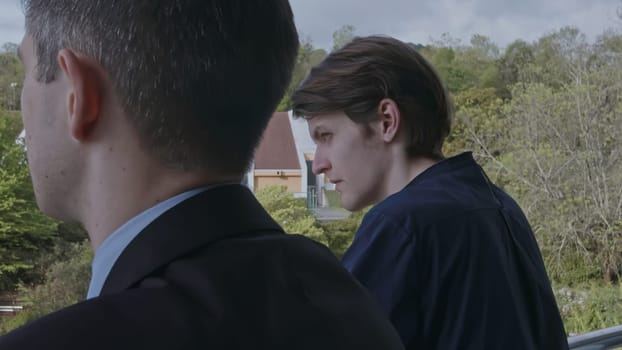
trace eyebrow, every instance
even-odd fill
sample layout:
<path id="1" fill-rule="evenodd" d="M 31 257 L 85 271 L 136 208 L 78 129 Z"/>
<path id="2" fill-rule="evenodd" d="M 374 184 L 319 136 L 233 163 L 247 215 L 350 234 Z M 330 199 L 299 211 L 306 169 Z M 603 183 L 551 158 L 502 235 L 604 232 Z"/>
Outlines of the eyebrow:
<path id="1" fill-rule="evenodd" d="M 313 140 L 316 140 L 319 133 L 318 131 L 318 127 L 316 125 L 315 129 L 314 127 L 311 133 L 311 136 Z"/>
<path id="2" fill-rule="evenodd" d="M 312 139 L 315 141 L 319 140 L 320 136 L 323 132 L 326 132 L 326 128 L 321 125 L 317 126 L 313 129 Z"/>

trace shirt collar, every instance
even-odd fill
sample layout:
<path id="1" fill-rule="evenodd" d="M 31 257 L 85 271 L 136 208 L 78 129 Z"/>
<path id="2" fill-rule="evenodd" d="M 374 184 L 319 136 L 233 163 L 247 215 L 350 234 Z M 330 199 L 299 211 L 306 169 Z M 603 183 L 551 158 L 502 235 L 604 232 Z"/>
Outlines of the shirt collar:
<path id="1" fill-rule="evenodd" d="M 122 252 L 135 237 L 148 225 L 154 220 L 168 210 L 183 201 L 208 189 L 210 186 L 206 186 L 181 193 L 162 202 L 144 211 L 131 219 L 107 237 L 97 250 L 94 257 L 92 265 L 92 275 L 87 296 L 88 299 L 98 296 L 105 281 L 112 267 Z"/>

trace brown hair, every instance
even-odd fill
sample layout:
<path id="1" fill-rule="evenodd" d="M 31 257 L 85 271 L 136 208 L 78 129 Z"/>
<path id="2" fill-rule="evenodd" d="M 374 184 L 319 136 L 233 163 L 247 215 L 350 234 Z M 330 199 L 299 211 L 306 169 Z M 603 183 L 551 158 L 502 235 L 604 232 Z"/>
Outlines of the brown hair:
<path id="1" fill-rule="evenodd" d="M 124 0 L 89 1 L 81 0 L 23 0 L 27 33 L 33 37 L 38 64 L 37 69 L 39 82 L 51 82 L 58 71 L 57 56 L 60 49 L 71 48 L 96 60 L 110 76 L 131 122 L 137 130 L 146 149 L 173 167 L 189 168 L 206 167 L 215 172 L 241 175 L 250 162 L 261 135 L 289 82 L 298 48 L 298 37 L 288 0 L 269 0 L 259 1 L 237 0 L 132 1 Z"/>
<path id="2" fill-rule="evenodd" d="M 315 115 L 326 113 L 342 111 L 354 122 L 365 123 L 376 119 L 379 102 L 386 97 L 395 101 L 402 116 L 402 122 L 410 134 L 407 150 L 409 156 L 430 156 L 443 159 L 442 145 L 450 130 L 451 124 L 452 106 L 447 92 L 435 70 L 412 46 L 390 37 L 371 36 L 356 38 L 342 48 L 328 55 L 320 64 L 313 68 L 308 76 L 294 93 L 291 99 L 294 113 L 298 117 L 311 118 Z"/>

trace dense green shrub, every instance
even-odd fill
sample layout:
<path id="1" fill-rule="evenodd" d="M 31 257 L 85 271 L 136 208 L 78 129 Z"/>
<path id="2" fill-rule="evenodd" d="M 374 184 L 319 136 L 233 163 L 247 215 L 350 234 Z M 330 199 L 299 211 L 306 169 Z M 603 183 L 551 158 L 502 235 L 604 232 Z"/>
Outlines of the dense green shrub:
<path id="1" fill-rule="evenodd" d="M 559 287 L 555 288 L 555 292 L 558 304 L 566 330 L 569 335 L 575 335 L 595 330 L 622 324 L 622 286 L 611 284 L 599 284 L 594 283 L 572 288 L 564 287 Z"/>
<path id="2" fill-rule="evenodd" d="M 42 258 L 42 262 L 48 262 L 53 257 L 63 256 L 67 259 L 50 263 L 46 270 L 43 283 L 32 286 L 21 286 L 20 292 L 24 310 L 14 317 L 3 320 L 0 324 L 0 334 L 23 325 L 66 306 L 77 303 L 85 298 L 91 273 L 92 250 L 88 242 L 78 243 L 68 243 L 57 246 L 54 252 Z"/>

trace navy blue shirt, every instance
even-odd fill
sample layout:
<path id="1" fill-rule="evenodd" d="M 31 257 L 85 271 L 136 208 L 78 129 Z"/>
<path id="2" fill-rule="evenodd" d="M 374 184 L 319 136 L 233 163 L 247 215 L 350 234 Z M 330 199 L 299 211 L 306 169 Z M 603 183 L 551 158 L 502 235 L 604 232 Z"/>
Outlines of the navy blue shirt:
<path id="1" fill-rule="evenodd" d="M 419 175 L 401 191 L 390 196 L 371 209 L 364 218 L 351 247 L 344 255 L 343 263 L 375 297 L 394 325 L 408 349 L 567 349 L 566 335 L 539 249 L 530 226 L 521 210 L 514 200 L 488 180 L 482 169 L 473 159 L 471 153 L 464 153 L 435 164 Z"/>

